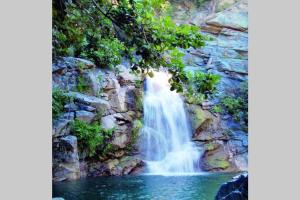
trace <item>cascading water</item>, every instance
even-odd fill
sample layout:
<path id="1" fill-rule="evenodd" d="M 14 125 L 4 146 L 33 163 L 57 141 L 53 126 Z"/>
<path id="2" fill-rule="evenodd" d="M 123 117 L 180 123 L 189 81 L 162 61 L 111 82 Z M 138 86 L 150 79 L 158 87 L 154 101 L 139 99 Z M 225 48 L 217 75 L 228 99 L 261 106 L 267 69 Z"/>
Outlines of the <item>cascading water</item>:
<path id="1" fill-rule="evenodd" d="M 142 138 L 140 148 L 146 162 L 149 174 L 162 175 L 177 175 L 194 174 L 200 171 L 199 167 L 200 151 L 190 140 L 191 134 L 186 115 L 183 102 L 179 94 L 174 91 L 170 91 L 170 85 L 168 81 L 170 75 L 164 72 L 155 72 L 153 78 L 147 77 L 146 82 L 146 86 L 144 98 L 144 125 L 142 131 Z"/>

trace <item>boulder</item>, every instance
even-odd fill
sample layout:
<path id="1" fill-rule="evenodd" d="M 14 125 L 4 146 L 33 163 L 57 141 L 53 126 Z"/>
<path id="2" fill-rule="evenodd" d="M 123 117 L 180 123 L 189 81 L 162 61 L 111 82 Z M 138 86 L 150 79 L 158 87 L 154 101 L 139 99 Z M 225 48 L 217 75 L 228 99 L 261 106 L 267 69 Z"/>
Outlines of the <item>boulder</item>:
<path id="1" fill-rule="evenodd" d="M 59 181 L 68 180 L 72 180 L 80 178 L 80 170 L 78 152 L 77 143 L 77 139 L 75 136 L 69 135 L 58 139 L 54 139 L 53 144 L 53 180 L 54 182 Z"/>
<path id="2" fill-rule="evenodd" d="M 82 110 L 74 112 L 76 113 L 75 116 L 76 114 L 76 119 L 78 119 L 82 121 L 84 121 L 88 123 L 92 122 L 96 115 L 95 113 L 94 115 L 94 113 Z"/>
<path id="3" fill-rule="evenodd" d="M 120 148 L 125 148 L 126 146 L 129 142 L 129 138 L 125 131 L 121 131 L 123 132 L 116 132 L 114 135 L 113 139 L 111 143 L 117 147 Z"/>
<path id="4" fill-rule="evenodd" d="M 77 69 L 79 68 L 84 69 L 91 68 L 95 67 L 95 64 L 92 62 L 91 61 L 79 58 L 71 57 L 62 57 L 53 62 L 52 67 L 52 73 L 56 73 L 61 72 L 67 69 Z"/>
<path id="5" fill-rule="evenodd" d="M 120 71 L 117 76 L 118 82 L 119 82 L 121 86 L 133 84 L 136 82 L 134 81 L 140 80 L 140 78 L 132 73 L 130 73 L 130 70 L 124 66 L 123 65 L 119 65 L 115 67 Z"/>
<path id="6" fill-rule="evenodd" d="M 52 127 L 52 136 L 55 137 L 66 135 L 68 135 L 70 131 L 69 126 L 68 126 L 70 122 L 74 120 L 74 113 L 72 112 L 67 112 L 69 113 L 65 113 L 53 122 Z"/>
<path id="7" fill-rule="evenodd" d="M 101 123 L 103 127 L 103 128 L 107 129 L 111 129 L 116 127 L 116 120 L 114 116 L 115 115 L 109 115 L 101 118 Z"/>
<path id="8" fill-rule="evenodd" d="M 82 104 L 94 107 L 98 112 L 102 112 L 106 113 L 109 108 L 110 110 L 110 105 L 108 101 L 102 99 L 94 96 L 91 96 L 76 92 L 69 92 L 68 95 L 73 98 L 75 102 L 78 102 Z"/>
<path id="9" fill-rule="evenodd" d="M 239 3 L 228 9 L 218 13 L 210 19 L 206 21 L 206 24 L 214 26 L 230 28 L 231 29 L 243 31 L 247 31 L 248 29 L 248 10 L 247 12 L 248 5 L 247 0 L 243 0 L 239 2 Z"/>
<path id="10" fill-rule="evenodd" d="M 246 173 L 239 176 L 234 177 L 231 181 L 225 182 L 227 183 L 222 184 L 218 191 L 216 197 L 215 195 L 215 200 L 247 200 L 248 198 L 248 174 Z"/>
<path id="11" fill-rule="evenodd" d="M 205 144 L 204 148 L 204 152 L 201 159 L 202 160 L 201 165 L 202 170 L 207 171 L 221 171 L 230 172 L 239 171 L 231 160 L 231 156 L 230 153 L 227 148 L 226 144 L 223 143 L 225 142 L 219 141 L 215 141 Z"/>
<path id="12" fill-rule="evenodd" d="M 125 175 L 133 173 L 138 168 L 140 168 L 144 166 L 144 164 L 142 160 L 139 157 L 135 156 L 126 156 L 121 159 L 118 165 L 118 166 L 122 168 L 122 174 Z"/>
<path id="13" fill-rule="evenodd" d="M 89 70 L 86 74 L 86 79 L 90 87 L 90 91 L 91 95 L 95 96 L 99 96 L 101 93 L 104 86 L 104 81 L 105 74 L 102 70 L 98 69 L 91 69 L 93 70 Z"/>
<path id="14" fill-rule="evenodd" d="M 198 129 L 205 121 L 213 118 L 213 117 L 209 112 L 202 109 L 201 106 L 192 104 L 186 104 L 186 107 L 189 119 L 190 119 L 192 127 L 191 126 L 193 134 L 197 128 Z"/>
<path id="15" fill-rule="evenodd" d="M 127 106 L 125 101 L 126 99 L 126 95 L 127 89 L 126 87 L 122 88 L 120 87 L 118 87 L 112 91 L 109 97 L 109 102 L 113 110 L 117 112 L 126 112 L 127 110 Z"/>

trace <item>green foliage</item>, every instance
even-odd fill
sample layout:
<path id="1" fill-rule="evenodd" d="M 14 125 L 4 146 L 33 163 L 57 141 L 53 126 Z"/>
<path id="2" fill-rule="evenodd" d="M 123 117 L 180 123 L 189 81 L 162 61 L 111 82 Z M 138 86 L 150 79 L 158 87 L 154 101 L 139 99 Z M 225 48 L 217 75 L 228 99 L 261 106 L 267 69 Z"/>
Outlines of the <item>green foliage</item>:
<path id="1" fill-rule="evenodd" d="M 52 118 L 55 119 L 59 117 L 64 110 L 64 106 L 70 101 L 70 97 L 66 96 L 62 90 L 57 88 L 56 88 L 52 90 Z"/>
<path id="2" fill-rule="evenodd" d="M 134 144 L 137 142 L 139 134 L 139 132 L 143 125 L 141 120 L 137 119 L 135 121 L 134 119 L 133 126 L 131 134 L 131 143 Z"/>
<path id="3" fill-rule="evenodd" d="M 137 90 L 134 92 L 135 102 L 135 104 L 136 110 L 141 111 L 143 111 L 143 91 Z"/>
<path id="4" fill-rule="evenodd" d="M 215 113 L 221 113 L 222 111 L 222 110 L 221 106 L 217 105 L 214 105 L 212 108 L 212 112 Z"/>
<path id="5" fill-rule="evenodd" d="M 79 75 L 77 78 L 77 81 L 76 90 L 81 93 L 85 93 L 89 91 L 90 89 L 90 87 L 87 79 L 83 75 Z"/>
<path id="6" fill-rule="evenodd" d="M 193 0 L 195 3 L 197 7 L 199 7 L 203 5 L 207 0 Z"/>
<path id="7" fill-rule="evenodd" d="M 242 83 L 241 86 L 235 95 L 229 95 L 225 96 L 221 99 L 221 103 L 227 113 L 233 115 L 233 116 L 236 121 L 240 121 L 244 123 L 247 127 L 248 123 L 248 82 L 246 81 Z"/>
<path id="8" fill-rule="evenodd" d="M 216 158 L 212 157 L 214 158 L 209 158 L 208 161 L 208 163 L 211 167 L 216 168 L 226 169 L 226 168 L 230 167 L 230 163 L 224 158 Z"/>
<path id="9" fill-rule="evenodd" d="M 103 150 L 101 154 L 103 156 L 104 156 L 110 153 L 115 151 L 116 150 L 114 146 L 112 145 L 114 144 L 108 143 L 103 149 Z"/>
<path id="10" fill-rule="evenodd" d="M 105 129 L 97 122 L 95 122 L 91 124 L 89 124 L 83 121 L 76 119 L 71 125 L 71 130 L 76 137 L 78 138 L 78 145 L 80 150 L 82 151 L 86 151 L 89 157 L 91 157 L 95 155 L 97 151 L 97 150 L 101 151 L 105 150 L 106 154 L 110 148 L 105 145 L 108 145 L 107 141 L 112 137 L 114 129 Z"/>
<path id="11" fill-rule="evenodd" d="M 98 65 L 105 67 L 112 67 L 120 63 L 121 58 L 121 54 L 124 49 L 123 43 L 117 39 L 114 33 L 113 25 L 111 21 L 105 17 L 95 8 L 90 0 L 81 0 L 83 1 L 71 3 L 64 2 L 65 9 L 61 8 L 58 6 L 53 5 L 53 27 L 52 31 L 53 39 L 53 56 L 71 56 L 87 58 L 93 60 Z M 103 5 L 104 7 L 104 0 Z"/>
<path id="12" fill-rule="evenodd" d="M 119 64 L 122 56 L 125 55 L 130 59 L 133 64 L 132 69 L 148 73 L 150 69 L 157 69 L 161 66 L 168 67 L 169 71 L 173 75 L 170 81 L 173 89 L 182 92 L 182 85 L 187 79 L 183 70 L 184 66 L 181 61 L 182 56 L 176 48 L 202 47 L 206 38 L 200 34 L 198 27 L 186 24 L 177 26 L 170 17 L 166 15 L 169 9 L 169 3 L 165 0 L 123 0 L 117 1 L 93 0 L 83 0 L 64 4 L 65 8 L 62 8 L 54 3 L 53 8 L 53 56 L 60 56 L 69 55 L 91 59 L 99 65 L 103 67 L 111 67 Z"/>
<path id="13" fill-rule="evenodd" d="M 192 73 L 193 72 L 189 72 L 187 73 L 188 83 L 188 87 L 186 95 L 187 99 L 191 101 L 194 103 L 199 104 L 209 97 L 211 97 L 215 94 L 216 90 L 216 87 L 220 80 L 220 76 L 216 74 L 200 72 L 196 72 Z"/>

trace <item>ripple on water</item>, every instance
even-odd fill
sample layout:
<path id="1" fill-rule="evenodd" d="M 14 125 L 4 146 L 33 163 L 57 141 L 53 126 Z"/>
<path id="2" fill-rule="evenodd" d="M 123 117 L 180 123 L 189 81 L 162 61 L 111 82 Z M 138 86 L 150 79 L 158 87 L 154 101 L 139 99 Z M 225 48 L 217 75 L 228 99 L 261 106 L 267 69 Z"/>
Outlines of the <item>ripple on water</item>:
<path id="1" fill-rule="evenodd" d="M 90 178 L 74 181 L 57 183 L 53 184 L 53 197 L 62 197 L 68 200 L 89 200 L 108 199 L 112 200 L 125 199 L 140 199 L 179 200 L 199 199 L 200 200 L 213 200 L 216 193 L 221 184 L 229 180 L 237 174 L 230 173 L 207 173 L 202 175 L 190 176 L 154 176 L 150 175 L 144 176 L 105 177 Z"/>

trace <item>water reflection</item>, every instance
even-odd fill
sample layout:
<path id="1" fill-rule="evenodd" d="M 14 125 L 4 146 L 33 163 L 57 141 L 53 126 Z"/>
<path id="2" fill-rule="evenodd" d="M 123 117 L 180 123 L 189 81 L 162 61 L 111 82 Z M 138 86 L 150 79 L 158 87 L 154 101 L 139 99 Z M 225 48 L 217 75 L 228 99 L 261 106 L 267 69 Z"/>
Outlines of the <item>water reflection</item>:
<path id="1" fill-rule="evenodd" d="M 210 174 L 195 176 L 137 176 L 115 177 L 109 177 L 89 178 L 76 181 L 57 183 L 53 185 L 53 197 L 62 197 L 66 200 L 98 200 L 107 199 L 111 200 L 128 199 L 146 199 L 152 200 L 156 199 L 163 200 L 188 200 L 192 199 L 207 200 L 213 200 L 216 193 L 221 184 L 231 179 L 231 178 L 237 174 L 227 173 L 218 173 L 214 174 Z"/>

